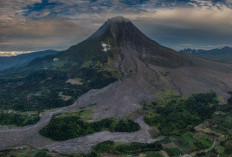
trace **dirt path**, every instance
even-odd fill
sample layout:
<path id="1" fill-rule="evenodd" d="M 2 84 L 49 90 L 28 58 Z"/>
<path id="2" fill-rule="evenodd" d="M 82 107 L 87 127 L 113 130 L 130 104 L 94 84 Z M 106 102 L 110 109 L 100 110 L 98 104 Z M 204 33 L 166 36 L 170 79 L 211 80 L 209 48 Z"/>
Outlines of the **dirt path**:
<path id="1" fill-rule="evenodd" d="M 213 144 L 210 148 L 197 151 L 191 153 L 192 156 L 194 156 L 199 153 L 205 152 L 206 153 L 213 149 L 216 143 L 217 138 L 216 140 L 215 138 Z"/>
<path id="2" fill-rule="evenodd" d="M 214 139 L 213 145 L 208 149 L 205 151 L 208 152 L 213 149 L 216 143 L 216 139 Z"/>

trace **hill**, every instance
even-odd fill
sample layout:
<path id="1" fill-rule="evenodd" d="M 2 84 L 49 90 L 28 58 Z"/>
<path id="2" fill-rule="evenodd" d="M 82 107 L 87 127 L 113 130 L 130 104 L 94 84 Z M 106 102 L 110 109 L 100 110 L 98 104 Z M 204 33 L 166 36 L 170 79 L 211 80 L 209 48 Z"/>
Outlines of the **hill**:
<path id="1" fill-rule="evenodd" d="M 232 48 L 227 46 L 226 47 L 214 49 L 208 50 L 197 49 L 199 50 L 193 49 L 184 49 L 179 51 L 179 52 L 192 55 L 215 61 L 226 63 L 232 63 Z"/>
<path id="2" fill-rule="evenodd" d="M 4 56 L 5 57 L 1 56 L 0 59 L 0 71 L 7 70 L 5 69 L 12 68 L 19 68 L 26 65 L 27 64 L 31 61 L 36 58 L 43 57 L 50 55 L 53 55 L 57 53 L 57 51 L 53 50 L 47 50 L 43 51 L 33 52 L 31 53 L 18 55 L 16 56 L 6 56 L 8 57 Z"/>

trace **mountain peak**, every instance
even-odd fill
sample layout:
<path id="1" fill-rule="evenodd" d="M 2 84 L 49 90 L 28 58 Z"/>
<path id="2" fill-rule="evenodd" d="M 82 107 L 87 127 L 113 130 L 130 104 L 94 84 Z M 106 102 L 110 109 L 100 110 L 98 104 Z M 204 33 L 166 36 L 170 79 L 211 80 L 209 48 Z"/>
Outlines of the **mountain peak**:
<path id="1" fill-rule="evenodd" d="M 131 45 L 137 46 L 141 48 L 141 45 L 144 45 L 144 43 L 151 43 L 151 42 L 156 44 L 156 46 L 160 46 L 154 41 L 153 41 L 140 31 L 129 19 L 125 18 L 122 16 L 117 16 L 107 20 L 95 33 L 90 36 L 90 38 L 101 38 L 106 36 L 110 36 L 114 38 L 114 39 L 118 45 L 121 45 L 121 43 L 131 43 Z"/>
<path id="2" fill-rule="evenodd" d="M 94 34 L 92 34 L 90 38 L 94 38 L 99 37 L 105 34 L 110 33 L 115 35 L 116 33 L 117 35 L 116 31 L 117 33 L 120 29 L 124 29 L 127 24 L 127 29 L 129 24 L 130 26 L 128 27 L 135 27 L 130 20 L 125 18 L 122 16 L 115 16 L 117 17 L 113 17 L 107 20 Z"/>
<path id="3" fill-rule="evenodd" d="M 221 50 L 228 51 L 232 51 L 232 48 L 228 46 L 223 47 Z"/>
<path id="4" fill-rule="evenodd" d="M 109 22 L 114 23 L 128 22 L 130 22 L 130 20 L 126 18 L 125 18 L 122 16 L 115 16 L 117 17 L 113 17 L 108 20 Z"/>

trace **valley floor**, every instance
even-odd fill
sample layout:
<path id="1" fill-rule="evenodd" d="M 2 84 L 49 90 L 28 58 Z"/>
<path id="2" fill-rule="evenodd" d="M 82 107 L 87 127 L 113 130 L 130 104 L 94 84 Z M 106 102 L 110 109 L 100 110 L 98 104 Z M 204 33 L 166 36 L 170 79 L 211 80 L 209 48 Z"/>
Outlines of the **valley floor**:
<path id="1" fill-rule="evenodd" d="M 0 150 L 17 147 L 19 146 L 26 145 L 38 148 L 46 149 L 62 153 L 87 153 L 91 151 L 91 147 L 101 142 L 106 141 L 125 142 L 129 143 L 132 142 L 147 143 L 151 143 L 162 140 L 164 137 L 160 137 L 153 139 L 149 133 L 150 127 L 146 124 L 145 124 L 142 116 L 138 117 L 135 121 L 139 124 L 141 129 L 139 131 L 131 133 L 121 133 L 117 132 L 113 133 L 106 131 L 96 133 L 86 136 L 78 138 L 65 141 L 53 141 L 40 135 L 39 132 L 42 128 L 49 124 L 50 121 L 53 116 L 60 113 L 66 113 L 78 111 L 77 107 L 78 108 L 83 107 L 82 104 L 91 104 L 86 102 L 94 95 L 101 91 L 97 90 L 93 90 L 88 92 L 80 97 L 73 105 L 56 109 L 49 110 L 44 112 L 40 114 L 40 121 L 34 125 L 27 126 L 21 127 L 4 127 L 0 128 Z"/>

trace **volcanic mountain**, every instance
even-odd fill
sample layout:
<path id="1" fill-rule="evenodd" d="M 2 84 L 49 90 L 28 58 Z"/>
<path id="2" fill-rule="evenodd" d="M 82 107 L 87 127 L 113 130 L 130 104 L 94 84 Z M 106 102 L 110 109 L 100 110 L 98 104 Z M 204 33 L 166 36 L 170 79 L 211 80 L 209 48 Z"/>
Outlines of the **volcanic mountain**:
<path id="1" fill-rule="evenodd" d="M 11 107 L 18 110 L 22 109 L 35 110 L 66 106 L 61 108 L 46 111 L 41 114 L 41 119 L 37 124 L 20 128 L 4 128 L 0 130 L 0 139 L 5 142 L 0 142 L 0 150 L 12 146 L 29 145 L 35 147 L 44 148 L 61 152 L 85 152 L 98 142 L 106 140 L 127 141 L 129 138 L 131 142 L 148 142 L 151 138 L 146 125 L 142 124 L 142 119 L 137 119 L 144 131 L 133 134 L 119 134 L 101 133 L 62 142 L 55 142 L 40 135 L 39 131 L 48 124 L 54 114 L 66 112 L 74 112 L 81 108 L 86 107 L 93 110 L 94 118 L 97 120 L 108 117 L 114 117 L 125 118 L 130 115 L 141 107 L 140 102 L 144 99 L 152 100 L 156 98 L 156 92 L 167 89 L 175 91 L 184 96 L 190 96 L 192 93 L 214 91 L 225 101 L 228 97 L 227 92 L 232 89 L 232 65 L 219 63 L 179 53 L 169 48 L 163 46 L 152 40 L 145 35 L 130 21 L 122 17 L 116 17 L 109 20 L 92 35 L 88 39 L 61 52 L 55 55 L 37 59 L 30 62 L 27 66 L 16 71 L 9 71 L 0 82 L 1 93 L 0 94 L 0 103 L 2 108 L 7 108 Z M 13 97 L 18 96 L 17 99 L 6 99 L 10 96 L 3 95 L 11 93 Z"/>
<path id="2" fill-rule="evenodd" d="M 227 96 L 227 92 L 232 89 L 232 66 L 230 65 L 222 64 L 178 53 L 171 49 L 163 46 L 152 40 L 145 35 L 130 21 L 122 17 L 117 17 L 108 20 L 100 29 L 84 42 L 89 42 L 89 40 L 94 40 L 101 41 L 101 43 L 109 43 L 109 48 L 114 47 L 115 51 L 112 64 L 113 68 L 120 72 L 121 76 L 120 80 L 113 84 L 91 95 L 91 99 L 88 99 L 90 104 L 90 102 L 100 104 L 95 107 L 99 114 L 98 116 L 125 116 L 139 108 L 139 102 L 143 99 L 154 99 L 155 97 L 154 93 L 161 90 L 169 89 L 177 92 L 184 96 L 188 96 L 197 92 L 206 92 L 212 90 L 217 92 L 224 100 Z M 109 37 L 113 44 L 106 41 Z"/>
<path id="3" fill-rule="evenodd" d="M 82 42 L 69 48 L 69 49 L 61 52 L 55 55 L 37 59 L 33 61 L 17 72 L 25 73 L 33 72 L 27 77 L 28 81 L 24 85 L 24 89 L 31 88 L 32 85 L 36 84 L 39 91 L 43 87 L 50 87 L 52 93 L 57 93 L 57 97 L 53 99 L 54 95 L 45 94 L 45 96 L 49 96 L 47 101 L 51 104 L 58 99 L 59 93 L 69 93 L 65 94 L 73 98 L 68 101 L 66 101 L 60 105 L 54 107 L 64 106 L 68 105 L 82 94 L 91 89 L 94 89 L 82 96 L 85 101 L 81 101 L 80 105 L 97 104 L 93 106 L 97 117 L 119 116 L 123 117 L 131 113 L 140 108 L 139 102 L 143 99 L 155 99 L 155 92 L 166 89 L 173 90 L 184 96 L 188 96 L 197 92 L 207 92 L 212 90 L 218 93 L 222 100 L 226 100 L 228 91 L 232 90 L 232 66 L 226 64 L 218 63 L 179 53 L 169 48 L 163 46 L 152 40 L 145 35 L 129 20 L 122 17 L 115 17 L 105 22 L 94 34 Z M 70 87 L 72 84 L 73 86 L 69 91 L 63 90 Z M 83 92 L 75 91 L 78 88 L 81 88 Z M 37 77 L 43 75 L 42 79 Z M 79 92 L 76 96 L 72 95 Z M 74 92 L 70 92 L 70 90 L 74 90 Z M 29 81 L 31 84 L 27 85 Z M 85 86 L 83 88 L 79 85 Z"/>

